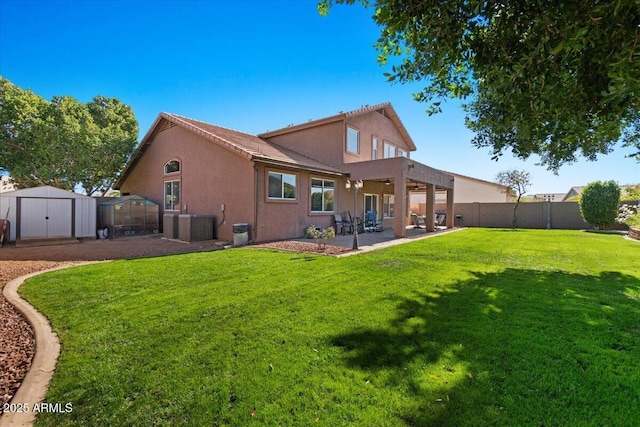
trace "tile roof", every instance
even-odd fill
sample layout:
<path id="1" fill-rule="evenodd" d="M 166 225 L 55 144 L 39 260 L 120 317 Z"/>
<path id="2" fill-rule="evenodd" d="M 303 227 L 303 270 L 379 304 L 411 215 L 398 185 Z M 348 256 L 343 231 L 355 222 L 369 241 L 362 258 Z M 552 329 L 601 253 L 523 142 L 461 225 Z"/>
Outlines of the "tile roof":
<path id="1" fill-rule="evenodd" d="M 173 114 L 162 113 L 170 120 L 180 124 L 212 141 L 216 142 L 253 160 L 260 161 L 264 161 L 279 162 L 285 165 L 302 167 L 316 170 L 337 173 L 344 173 L 344 171 L 284 147 L 250 134 L 211 124 Z"/>
<path id="2" fill-rule="evenodd" d="M 293 132 L 314 127 L 321 124 L 344 120 L 377 111 L 392 120 L 396 127 L 407 143 L 411 151 L 415 151 L 416 147 L 414 142 L 390 102 L 386 102 L 378 104 L 361 106 L 361 108 L 345 112 L 341 111 L 335 115 L 295 125 L 292 125 L 257 135 L 262 138 L 269 138 L 274 136 Z"/>
<path id="3" fill-rule="evenodd" d="M 320 172 L 335 174 L 343 174 L 345 171 L 329 165 L 294 151 L 253 135 L 170 113 L 159 113 L 154 123 L 144 137 L 123 171 L 118 181 L 114 184 L 114 188 L 118 188 L 142 154 L 147 148 L 163 124 L 175 125 L 197 134 L 208 140 L 251 160 L 261 162 L 281 165 L 287 167 L 298 168 Z"/>

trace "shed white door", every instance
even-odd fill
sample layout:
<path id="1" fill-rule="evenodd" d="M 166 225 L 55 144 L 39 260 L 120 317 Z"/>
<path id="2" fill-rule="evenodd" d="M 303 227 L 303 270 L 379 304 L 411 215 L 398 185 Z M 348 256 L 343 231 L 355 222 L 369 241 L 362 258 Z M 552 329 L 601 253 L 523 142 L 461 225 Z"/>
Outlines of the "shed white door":
<path id="1" fill-rule="evenodd" d="M 67 199 L 22 198 L 20 208 L 20 239 L 48 238 L 65 238 L 72 237 L 72 199 Z"/>

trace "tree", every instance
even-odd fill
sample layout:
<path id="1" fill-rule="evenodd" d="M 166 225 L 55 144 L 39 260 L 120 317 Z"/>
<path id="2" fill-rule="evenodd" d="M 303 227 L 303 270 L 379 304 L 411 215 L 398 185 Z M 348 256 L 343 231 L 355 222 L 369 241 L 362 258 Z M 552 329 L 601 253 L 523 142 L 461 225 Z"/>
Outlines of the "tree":
<path id="1" fill-rule="evenodd" d="M 390 82 L 425 82 L 425 88 L 413 97 L 418 101 L 429 103 L 429 114 L 441 111 L 441 100 L 448 98 L 469 99 L 465 106 L 467 126 L 476 133 L 472 142 L 477 147 L 490 147 L 495 160 L 508 150 L 523 160 L 534 154 L 540 155 L 541 163 L 556 172 L 563 164 L 575 162 L 579 153 L 590 160 L 610 152 L 618 141 L 632 149 L 631 155 L 640 161 L 640 2 L 633 0 L 527 1 L 441 0 L 437 1 L 399 0 L 321 0 L 318 6 L 320 13 L 327 14 L 333 3 L 360 3 L 375 10 L 373 19 L 381 28 L 381 36 L 375 44 L 379 52 L 378 61 L 382 66 L 397 56 L 397 61 L 386 75 Z"/>
<path id="2" fill-rule="evenodd" d="M 68 96 L 56 97 L 48 101 L 28 90 L 23 90 L 0 76 L 0 172 L 8 172 L 19 187 L 30 187 L 40 185 L 51 185 L 73 191 L 80 185 L 87 195 L 106 193 L 133 151 L 137 140 L 138 125 L 132 110 L 117 99 L 97 96 L 90 103 L 84 104 Z"/>
<path id="3" fill-rule="evenodd" d="M 598 228 L 603 229 L 614 224 L 618 215 L 621 193 L 620 188 L 615 181 L 609 181 L 605 182 L 597 181 L 587 185 L 582 192 L 580 203 L 580 209 L 582 216 L 585 221 Z"/>
<path id="4" fill-rule="evenodd" d="M 512 228 L 516 229 L 517 218 L 516 213 L 522 197 L 526 192 L 531 184 L 531 175 L 527 172 L 513 169 L 511 170 L 503 171 L 497 174 L 496 178 L 496 182 L 506 188 L 505 192 L 510 195 L 517 198 L 513 209 Z"/>

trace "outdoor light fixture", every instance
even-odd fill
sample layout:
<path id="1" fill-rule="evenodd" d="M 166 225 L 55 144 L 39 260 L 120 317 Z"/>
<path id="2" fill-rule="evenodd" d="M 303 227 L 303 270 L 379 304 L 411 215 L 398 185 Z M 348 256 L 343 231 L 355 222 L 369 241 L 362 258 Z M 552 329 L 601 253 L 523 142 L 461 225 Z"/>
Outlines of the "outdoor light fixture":
<path id="1" fill-rule="evenodd" d="M 354 216 L 352 220 L 353 234 L 353 241 L 352 250 L 358 250 L 358 241 L 357 206 L 357 192 L 363 188 L 363 181 L 361 180 L 354 181 L 353 185 L 348 178 L 345 184 L 345 187 L 349 192 L 353 186 L 354 192 Z"/>
<path id="2" fill-rule="evenodd" d="M 385 181 L 385 185 L 390 185 L 390 183 L 391 183 L 389 179 L 386 179 Z"/>

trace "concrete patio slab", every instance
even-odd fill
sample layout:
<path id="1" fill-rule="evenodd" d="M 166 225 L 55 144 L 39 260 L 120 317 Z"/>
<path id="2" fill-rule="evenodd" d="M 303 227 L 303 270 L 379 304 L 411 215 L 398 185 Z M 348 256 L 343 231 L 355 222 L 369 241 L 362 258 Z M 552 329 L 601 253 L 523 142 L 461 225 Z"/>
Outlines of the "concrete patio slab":
<path id="1" fill-rule="evenodd" d="M 394 233 L 393 229 L 389 228 L 379 232 L 370 232 L 358 233 L 358 247 L 364 251 L 365 247 L 398 240 L 400 241 L 411 240 L 432 235 L 438 235 L 451 230 L 443 227 L 437 229 L 433 232 L 427 232 L 424 228 L 419 229 L 412 226 L 406 226 L 406 238 L 397 238 Z M 331 245 L 352 248 L 353 242 L 353 234 L 346 234 L 344 235 L 337 235 L 330 243 Z"/>

